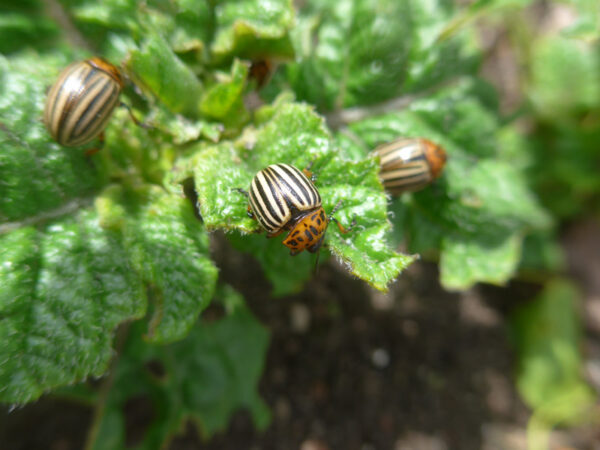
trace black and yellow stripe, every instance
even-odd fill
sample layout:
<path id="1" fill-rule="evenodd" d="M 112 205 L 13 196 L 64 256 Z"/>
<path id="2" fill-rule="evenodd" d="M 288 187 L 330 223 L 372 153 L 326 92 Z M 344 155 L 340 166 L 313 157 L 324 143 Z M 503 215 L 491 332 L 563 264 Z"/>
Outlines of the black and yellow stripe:
<path id="1" fill-rule="evenodd" d="M 93 64 L 93 60 L 89 60 L 70 64 L 60 75 L 48 94 L 44 115 L 44 121 L 52 137 L 60 144 L 66 146 L 78 146 L 89 142 L 98 136 L 103 130 L 113 111 L 118 104 L 121 86 L 114 76 Z"/>
<path id="2" fill-rule="evenodd" d="M 312 182 L 299 170 L 289 164 L 274 164 L 258 172 L 252 181 L 249 193 L 251 209 L 261 225 L 271 234 L 281 231 L 296 213 L 314 209 L 321 206 L 321 197 Z"/>
<path id="3" fill-rule="evenodd" d="M 375 148 L 374 153 L 379 156 L 381 169 L 380 172 L 380 177 L 385 188 L 393 193 L 398 193 L 408 191 L 415 191 L 429 184 L 433 179 L 430 166 L 426 156 L 425 142 L 421 139 L 401 138 Z"/>

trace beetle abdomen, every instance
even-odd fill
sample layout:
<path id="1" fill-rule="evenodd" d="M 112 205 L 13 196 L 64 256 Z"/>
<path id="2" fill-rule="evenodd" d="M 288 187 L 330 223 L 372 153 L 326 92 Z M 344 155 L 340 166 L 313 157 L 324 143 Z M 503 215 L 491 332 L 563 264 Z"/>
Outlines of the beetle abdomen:
<path id="1" fill-rule="evenodd" d="M 252 181 L 249 194 L 251 207 L 259 222 L 269 233 L 276 233 L 286 226 L 296 213 L 313 209 L 321 206 L 321 197 L 312 182 L 299 170 L 289 164 L 274 164 L 258 172 Z"/>
<path id="2" fill-rule="evenodd" d="M 91 141 L 102 132 L 114 109 L 118 105 L 121 85 L 112 73 L 106 71 L 94 64 L 95 59 L 72 64 L 63 71 L 49 92 L 44 113 L 44 121 L 52 137 L 63 146 L 75 146 L 84 144 Z M 99 61 L 115 70 L 114 66 L 99 59 Z"/>
<path id="3" fill-rule="evenodd" d="M 427 139 L 417 138 L 401 138 L 378 147 L 373 151 L 380 157 L 380 178 L 385 188 L 394 194 L 422 189 L 440 175 L 446 160 L 446 155 L 443 149 Z"/>

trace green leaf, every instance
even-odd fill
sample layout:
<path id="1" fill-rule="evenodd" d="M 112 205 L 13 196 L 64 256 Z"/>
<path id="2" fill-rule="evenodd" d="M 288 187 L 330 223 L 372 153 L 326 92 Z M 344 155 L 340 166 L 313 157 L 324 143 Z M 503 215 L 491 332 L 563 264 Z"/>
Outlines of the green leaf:
<path id="1" fill-rule="evenodd" d="M 342 204 L 335 217 L 347 227 L 356 216 L 358 224 L 354 231 L 342 238 L 334 226 L 329 227 L 325 240 L 332 252 L 343 260 L 354 274 L 382 290 L 412 261 L 411 257 L 398 254 L 385 244 L 385 238 L 390 226 L 387 220 L 386 200 L 377 176 L 378 167 L 375 161 L 370 159 L 355 163 L 341 159 L 331 144 L 330 138 L 321 118 L 305 105 L 284 103 L 270 120 L 254 130 L 248 130 L 236 143 L 224 142 L 217 146 L 198 149 L 190 164 L 193 171 L 202 217 L 208 229 L 221 228 L 249 233 L 260 231 L 258 223 L 246 215 L 247 199 L 234 189 L 247 189 L 256 172 L 274 162 L 287 162 L 301 169 L 313 161 L 312 171 L 317 175 L 316 185 L 322 197 L 324 209 L 328 212 L 341 200 Z M 268 269 L 267 274 L 272 279 L 280 276 L 287 265 L 271 266 L 276 272 Z M 286 257 L 287 250 L 281 245 L 279 259 Z"/>
<path id="2" fill-rule="evenodd" d="M 595 0 L 570 0 L 568 3 L 576 8 L 579 14 L 574 23 L 562 31 L 562 34 L 566 37 L 583 40 L 585 42 L 593 45 L 600 37 L 600 10 Z"/>
<path id="3" fill-rule="evenodd" d="M 371 103 L 395 96 L 405 77 L 409 57 L 411 24 L 408 2 L 381 0 L 373 2 L 358 0 L 343 0 L 334 2 L 310 2 L 304 11 L 300 27 L 307 27 L 306 32 L 301 28 L 297 35 L 296 47 L 304 50 L 298 63 L 288 65 L 287 76 L 299 98 L 310 102 L 325 110 L 330 110 L 337 106 L 351 106 L 364 101 Z M 318 23 L 310 19 L 317 16 Z"/>
<path id="4" fill-rule="evenodd" d="M 350 106 L 372 104 L 396 97 L 402 93 L 417 92 L 431 87 L 454 76 L 474 71 L 469 52 L 455 40 L 438 43 L 436 39 L 452 10 L 447 2 L 425 2 L 406 0 L 343 0 L 338 1 L 311 1 L 302 9 L 298 28 L 294 33 L 294 41 L 299 57 L 298 63 L 288 65 L 286 77 L 300 99 L 309 101 L 324 111 Z"/>
<path id="5" fill-rule="evenodd" d="M 458 162 L 454 165 L 450 164 L 447 173 L 447 190 L 448 198 L 453 200 L 442 213 L 443 218 L 465 234 L 478 235 L 497 235 L 502 230 L 516 230 L 528 227 L 537 228 L 544 228 L 550 225 L 549 217 L 538 205 L 534 196 L 528 188 L 524 175 L 515 170 L 510 165 L 489 159 L 482 160 L 475 166 Z"/>
<path id="6" fill-rule="evenodd" d="M 128 51 L 137 47 L 137 44 L 149 35 L 160 34 L 175 52 L 187 54 L 195 62 L 203 59 L 206 48 L 210 41 L 215 27 L 213 10 L 207 0 L 175 0 L 171 1 L 151 0 L 143 3 L 127 0 L 107 0 L 100 3 L 93 0 L 61 0 L 62 5 L 78 27 L 86 42 L 94 44 L 94 48 L 99 49 L 102 54 L 116 61 L 125 57 Z"/>
<path id="7" fill-rule="evenodd" d="M 212 297 L 218 273 L 208 255 L 208 237 L 194 215 L 192 207 L 186 200 L 166 194 L 159 188 L 140 188 L 133 193 L 113 185 L 97 201 L 98 216 L 89 210 L 51 224 L 43 231 L 38 232 L 31 228 L 20 228 L 3 236 L 0 255 L 0 283 L 4 289 L 0 297 L 0 334 L 7 343 L 0 355 L 0 360 L 9 362 L 0 366 L 0 401 L 25 402 L 36 398 L 49 389 L 84 379 L 88 375 L 102 375 L 112 354 L 112 331 L 120 322 L 143 315 L 146 310 L 146 297 L 142 281 L 146 282 L 152 308 L 147 338 L 159 343 L 183 338 Z"/>
<path id="8" fill-rule="evenodd" d="M 21 403 L 33 400 L 49 389 L 82 380 L 89 374 L 99 376 L 104 372 L 112 355 L 112 338 L 114 329 L 120 322 L 142 316 L 146 310 L 141 282 L 129 263 L 118 235 L 101 228 L 97 216 L 91 212 L 82 212 L 75 217 L 56 222 L 40 233 L 31 228 L 21 228 L 0 238 L 0 283 L 3 287 L 0 299 L 0 337 L 4 343 L 0 351 L 0 402 Z"/>
<path id="9" fill-rule="evenodd" d="M 108 448 L 119 448 L 125 446 L 123 407 L 129 399 L 144 396 L 148 398 L 154 419 L 138 448 L 144 449 L 160 448 L 166 446 L 173 436 L 181 432 L 186 421 L 191 420 L 203 438 L 225 429 L 232 413 L 241 408 L 248 408 L 257 428 L 262 429 L 270 422 L 270 413 L 257 392 L 258 383 L 265 361 L 269 335 L 245 306 L 242 298 L 230 288 L 225 288 L 218 293 L 227 315 L 216 321 L 201 320 L 185 340 L 168 346 L 152 346 L 142 340 L 140 327 L 133 328 L 123 353 L 116 368 L 114 384 L 108 394 L 106 406 L 100 419 L 98 436 L 92 447 L 96 450 Z M 158 373 L 151 367 L 160 368 Z"/>
<path id="10" fill-rule="evenodd" d="M 156 105 L 148 118 L 148 122 L 156 129 L 160 129 L 163 134 L 170 136 L 172 143 L 178 146 L 203 139 L 206 139 L 212 142 L 218 142 L 225 130 L 223 124 L 204 120 L 190 119 L 181 115 L 172 113 L 165 108 Z M 171 160 L 168 164 L 172 164 Z"/>
<path id="11" fill-rule="evenodd" d="M 468 288 L 477 282 L 484 282 L 501 285 L 507 282 L 513 275 L 520 259 L 521 254 L 522 238 L 517 235 L 510 235 L 505 239 L 484 239 L 456 237 L 443 238 L 442 243 L 442 251 L 440 261 L 441 283 L 447 289 L 459 290 Z"/>
<path id="12" fill-rule="evenodd" d="M 89 0 L 62 0 L 66 7 L 72 11 L 72 13 L 77 21 L 98 27 L 112 28 L 114 30 L 120 30 L 139 31 L 140 25 L 137 19 L 137 11 L 139 6 L 137 2 L 118 0 L 106 0 L 100 3 Z"/>
<path id="13" fill-rule="evenodd" d="M 294 10 L 291 0 L 226 0 L 215 3 L 215 15 L 217 25 L 213 42 L 211 47 L 213 59 L 217 63 L 221 63 L 236 56 L 247 59 L 278 58 L 293 58 L 293 50 L 289 36 L 289 32 L 293 24 L 294 16 Z"/>
<path id="14" fill-rule="evenodd" d="M 519 262 L 522 237 L 525 232 L 532 229 L 547 229 L 551 224 L 549 216 L 540 208 L 526 184 L 524 176 L 509 165 L 487 158 L 475 166 L 458 162 L 448 164 L 446 175 L 447 183 L 439 184 L 437 189 L 432 188 L 415 194 L 412 206 L 429 221 L 435 223 L 442 236 L 442 250 L 451 252 L 447 256 L 442 253 L 441 281 L 451 283 L 445 286 L 450 288 L 465 287 L 476 281 L 487 281 L 501 284 L 507 281 L 516 270 Z M 411 229 L 411 236 L 431 232 L 431 227 Z M 483 262 L 488 251 L 495 255 L 494 261 Z M 479 263 L 469 259 L 477 254 Z"/>
<path id="15" fill-rule="evenodd" d="M 201 223 L 195 218 L 192 205 L 185 199 L 167 194 L 161 188 L 145 186 L 133 194 L 117 188 L 108 190 L 98 201 L 104 224 L 124 224 L 123 232 L 125 245 L 135 267 L 149 287 L 152 310 L 147 338 L 154 342 L 171 342 L 186 336 L 200 313 L 208 304 L 214 293 L 217 271 L 209 256 L 207 235 Z M 129 212 L 122 223 L 116 219 L 124 211 Z"/>
<path id="16" fill-rule="evenodd" d="M 173 27 L 171 31 L 170 39 L 171 45 L 176 52 L 185 52 L 193 50 L 202 51 L 210 40 L 211 36 L 211 32 L 214 28 L 214 17 L 212 9 L 208 1 L 186 0 L 177 0 L 179 1 L 167 4 L 170 6 L 176 5 L 176 11 L 171 13 L 174 17 Z"/>
<path id="17" fill-rule="evenodd" d="M 65 148 L 52 141 L 41 120 L 45 101 L 45 90 L 56 76 L 64 63 L 64 58 L 54 58 L 40 59 L 39 55 L 29 54 L 18 58 L 6 59 L 0 56 L 0 145 L 2 149 L 0 156 L 0 222 L 20 220 L 42 215 L 63 207 L 69 209 L 69 204 L 74 205 L 79 201 L 92 195 L 102 184 L 102 177 L 81 148 Z"/>
<path id="18" fill-rule="evenodd" d="M 44 7 L 43 2 L 36 0 L 22 0 L 17 3 L 13 2 L 8 6 L 0 5 L 0 54 L 6 54 L 17 51 L 28 46 L 34 46 L 37 48 L 44 48 L 48 46 L 57 35 L 59 30 L 57 25 L 48 18 L 44 13 Z"/>
<path id="19" fill-rule="evenodd" d="M 597 169 L 600 159 L 597 144 L 600 138 L 600 128 L 597 120 L 591 120 L 589 125 L 581 126 L 567 121 L 554 124 L 548 124 L 539 126 L 535 136 L 531 140 L 534 160 L 528 169 L 528 175 L 540 198 L 545 207 L 558 217 L 567 219 L 600 210 L 600 180 Z"/>
<path id="20" fill-rule="evenodd" d="M 393 199 L 389 205 L 390 213 L 390 219 L 393 225 L 393 233 L 394 243 L 398 246 L 408 244 L 408 249 L 412 252 L 418 253 L 427 259 L 438 260 L 443 238 L 451 231 L 446 229 L 444 224 L 436 220 L 427 209 L 421 210 L 420 205 L 414 201 L 414 196 L 410 195 L 405 195 L 397 199 Z M 436 184 L 429 189 L 437 189 Z"/>
<path id="21" fill-rule="evenodd" d="M 538 230 L 527 235 L 524 241 L 522 256 L 520 263 L 519 271 L 532 275 L 564 272 L 566 267 L 566 259 L 563 248 L 560 244 L 556 230 Z"/>
<path id="22" fill-rule="evenodd" d="M 194 73 L 174 53 L 163 38 L 154 35 L 147 37 L 140 49 L 136 49 L 131 52 L 127 64 L 136 81 L 147 88 L 174 113 L 181 113 L 194 117 L 198 114 L 202 85 Z"/>
<path id="23" fill-rule="evenodd" d="M 144 7 L 142 11 L 138 2 L 118 0 L 107 0 L 100 3 L 93 0 L 61 0 L 60 4 L 69 20 L 75 27 L 67 26 L 68 32 L 64 30 L 65 37 L 69 40 L 72 45 L 94 50 L 97 55 L 101 55 L 115 64 L 119 65 L 130 49 L 136 48 L 145 23 L 151 15 L 151 10 Z"/>
<path id="24" fill-rule="evenodd" d="M 236 59 L 232 66 L 230 75 L 222 78 L 216 83 L 208 88 L 200 104 L 200 109 L 203 115 L 210 118 L 222 121 L 228 127 L 232 127 L 236 125 L 241 125 L 249 120 L 249 114 L 245 107 L 243 100 L 243 95 L 246 84 L 246 80 L 248 73 L 248 65 L 243 63 Z"/>
<path id="25" fill-rule="evenodd" d="M 575 40 L 554 36 L 540 39 L 533 44 L 531 52 L 537 56 L 531 60 L 531 77 L 529 85 L 526 91 L 540 116 L 564 120 L 567 116 L 584 108 L 592 108 L 597 105 L 600 97 L 600 57 L 595 47 L 591 45 L 587 45 Z"/>
<path id="26" fill-rule="evenodd" d="M 366 281 L 372 286 L 381 291 L 387 290 L 387 285 L 398 276 L 400 272 L 414 261 L 414 257 L 395 252 L 388 242 L 391 227 L 387 217 L 387 199 L 382 193 L 378 176 L 379 166 L 375 160 L 369 158 L 358 163 L 346 161 L 336 158 L 320 170 L 320 175 L 324 181 L 317 187 L 324 198 L 336 199 L 331 208 L 341 200 L 343 206 L 335 215 L 342 224 L 350 224 L 355 217 L 357 224 L 352 234 L 342 235 L 337 232 L 330 234 L 334 224 L 330 227 L 328 243 L 333 254 L 343 261 L 352 274 Z"/>
<path id="27" fill-rule="evenodd" d="M 455 32 L 450 36 L 444 36 L 447 25 L 456 13 L 454 3 L 443 0 L 424 1 L 418 0 L 405 0 L 410 6 L 410 13 L 412 17 L 413 39 L 405 87 L 406 92 L 417 93 L 429 90 L 433 87 L 440 89 L 444 83 L 456 80 L 465 75 L 473 75 L 477 74 L 480 57 L 478 39 L 470 28 Z"/>
<path id="28" fill-rule="evenodd" d="M 560 423 L 571 423 L 575 420 L 581 420 L 582 416 L 596 402 L 596 397 L 582 378 L 582 357 L 579 351 L 581 334 L 581 319 L 578 314 L 577 302 L 580 295 L 572 284 L 566 281 L 557 279 L 548 284 L 540 296 L 515 311 L 510 321 L 511 338 L 517 350 L 517 386 L 526 403 L 533 409 L 536 416 L 550 426 Z"/>
<path id="29" fill-rule="evenodd" d="M 436 135 L 452 141 L 466 153 L 473 156 L 484 157 L 499 156 L 504 150 L 498 141 L 499 121 L 496 108 L 497 100 L 495 95 L 489 92 L 490 86 L 485 81 L 478 79 L 464 79 L 452 85 L 440 90 L 433 94 L 416 100 L 410 105 L 409 110 L 436 132 Z"/>

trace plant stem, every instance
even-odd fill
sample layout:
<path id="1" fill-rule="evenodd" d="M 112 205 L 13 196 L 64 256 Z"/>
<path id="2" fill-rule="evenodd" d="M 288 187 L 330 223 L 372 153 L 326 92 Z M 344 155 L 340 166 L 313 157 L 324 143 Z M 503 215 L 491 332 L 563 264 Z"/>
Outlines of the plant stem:
<path id="1" fill-rule="evenodd" d="M 94 411 L 92 423 L 87 435 L 84 450 L 93 450 L 99 433 L 109 394 L 114 383 L 115 379 L 116 369 L 120 358 L 121 352 L 126 341 L 129 331 L 129 324 L 127 323 L 118 329 L 115 340 L 115 355 L 112 360 L 108 371 L 108 375 L 102 384 Z"/>

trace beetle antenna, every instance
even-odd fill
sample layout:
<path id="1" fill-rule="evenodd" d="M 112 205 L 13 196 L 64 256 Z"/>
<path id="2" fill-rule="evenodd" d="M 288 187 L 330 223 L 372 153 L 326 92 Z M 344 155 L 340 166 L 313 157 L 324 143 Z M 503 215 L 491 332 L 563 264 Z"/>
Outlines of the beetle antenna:
<path id="1" fill-rule="evenodd" d="M 105 142 L 105 135 L 103 130 L 99 135 L 98 138 L 99 142 L 98 146 L 89 149 L 85 151 L 85 156 L 89 157 L 95 154 L 101 150 L 104 146 Z"/>
<path id="2" fill-rule="evenodd" d="M 337 226 L 340 232 L 340 233 L 345 234 L 349 232 L 353 229 L 356 224 L 356 218 L 354 218 L 351 224 L 348 228 L 344 227 L 338 220 L 333 217 L 330 217 L 330 221 L 333 221 Z"/>
<path id="3" fill-rule="evenodd" d="M 334 218 L 332 217 L 342 204 L 342 200 L 339 200 L 332 210 L 329 215 L 331 220 L 332 219 Z"/>
<path id="4" fill-rule="evenodd" d="M 231 188 L 231 190 L 235 191 L 243 195 L 247 198 L 249 198 L 249 193 L 243 189 L 239 188 Z M 253 212 L 249 204 L 248 203 L 247 211 L 247 215 L 252 219 L 256 218 L 255 217 Z M 272 236 L 268 236 L 266 237 L 270 237 Z"/>

